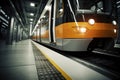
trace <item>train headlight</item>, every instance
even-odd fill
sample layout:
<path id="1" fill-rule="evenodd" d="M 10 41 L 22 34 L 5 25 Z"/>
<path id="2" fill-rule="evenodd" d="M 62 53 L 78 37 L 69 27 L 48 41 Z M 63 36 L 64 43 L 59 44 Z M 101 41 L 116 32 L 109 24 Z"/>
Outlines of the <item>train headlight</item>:
<path id="1" fill-rule="evenodd" d="M 88 22 L 89 24 L 94 25 L 95 24 L 95 20 L 93 19 L 89 19 Z"/>
<path id="2" fill-rule="evenodd" d="M 112 22 L 113 25 L 117 25 L 117 23 L 114 19 Z"/>
<path id="3" fill-rule="evenodd" d="M 84 27 L 83 27 L 79 29 L 80 31 L 80 32 L 84 33 L 88 30 Z"/>
<path id="4" fill-rule="evenodd" d="M 118 30 L 114 29 L 114 33 L 117 33 L 117 31 Z"/>

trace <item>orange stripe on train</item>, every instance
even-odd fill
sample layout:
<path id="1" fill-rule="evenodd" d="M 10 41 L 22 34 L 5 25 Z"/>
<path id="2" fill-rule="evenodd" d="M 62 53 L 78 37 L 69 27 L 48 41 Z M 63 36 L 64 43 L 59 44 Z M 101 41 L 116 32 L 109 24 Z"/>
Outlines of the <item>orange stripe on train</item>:
<path id="1" fill-rule="evenodd" d="M 56 38 L 92 38 L 97 37 L 95 38 L 99 38 L 103 37 L 101 38 L 106 37 L 114 37 L 112 38 L 116 37 L 116 35 L 118 34 L 114 33 L 114 29 L 115 29 L 118 27 L 113 25 L 114 24 L 106 23 L 96 23 L 93 25 L 88 24 L 90 23 L 84 22 L 78 22 L 79 28 L 83 27 L 87 28 L 87 31 L 85 33 L 81 33 L 77 28 L 75 22 L 70 22 L 68 23 L 64 23 L 57 26 L 56 27 L 55 32 Z M 41 36 L 41 38 L 48 38 L 49 36 L 49 34 L 47 30 L 44 35 Z"/>

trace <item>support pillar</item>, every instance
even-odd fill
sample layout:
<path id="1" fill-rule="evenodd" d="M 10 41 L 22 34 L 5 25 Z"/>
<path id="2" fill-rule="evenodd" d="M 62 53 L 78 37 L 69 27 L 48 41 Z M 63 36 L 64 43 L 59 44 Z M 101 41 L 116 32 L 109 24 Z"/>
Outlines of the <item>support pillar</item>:
<path id="1" fill-rule="evenodd" d="M 13 42 L 13 32 L 14 24 L 15 20 L 14 17 L 11 17 L 8 30 L 7 33 L 6 43 L 8 44 L 12 44 Z"/>

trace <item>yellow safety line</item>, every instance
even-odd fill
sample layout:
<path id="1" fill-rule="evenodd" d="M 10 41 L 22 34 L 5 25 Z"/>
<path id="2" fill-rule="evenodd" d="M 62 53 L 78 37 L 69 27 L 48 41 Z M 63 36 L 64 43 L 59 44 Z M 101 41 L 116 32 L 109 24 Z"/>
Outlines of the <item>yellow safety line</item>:
<path id="1" fill-rule="evenodd" d="M 72 80 L 70 76 L 66 75 L 68 74 L 64 72 L 65 71 L 61 69 L 51 58 L 42 51 L 34 44 L 39 51 L 42 52 L 43 55 L 49 60 L 51 64 L 55 66 L 58 71 L 64 76 L 66 80 Z"/>

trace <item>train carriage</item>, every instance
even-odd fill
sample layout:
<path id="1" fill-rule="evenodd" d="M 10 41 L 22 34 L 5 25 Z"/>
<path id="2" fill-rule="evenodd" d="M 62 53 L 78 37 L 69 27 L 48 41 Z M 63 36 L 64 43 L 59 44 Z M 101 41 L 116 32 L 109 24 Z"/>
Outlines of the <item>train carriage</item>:
<path id="1" fill-rule="evenodd" d="M 105 6 L 106 2 L 107 1 L 112 3 L 112 0 L 71 0 L 51 0 L 51 3 L 50 1 L 48 6 L 47 4 L 40 19 L 40 22 L 34 33 L 32 38 L 40 42 L 48 45 L 57 49 L 59 49 L 65 51 L 90 51 L 96 48 L 109 49 L 113 47 L 114 47 L 115 39 L 117 36 L 117 23 L 115 19 L 113 13 L 112 15 L 110 9 L 112 9 L 112 7 L 110 6 Z M 88 3 L 89 1 L 89 5 Z M 52 43 L 52 46 L 51 45 Z"/>

